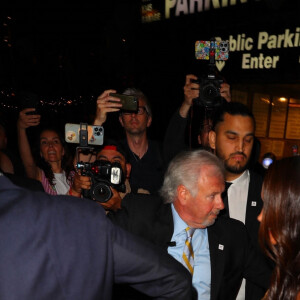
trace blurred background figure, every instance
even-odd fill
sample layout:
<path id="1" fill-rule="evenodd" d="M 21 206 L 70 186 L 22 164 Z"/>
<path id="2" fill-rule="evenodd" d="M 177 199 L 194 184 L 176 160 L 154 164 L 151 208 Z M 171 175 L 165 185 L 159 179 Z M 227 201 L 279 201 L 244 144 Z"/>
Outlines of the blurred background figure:
<path id="1" fill-rule="evenodd" d="M 210 130 L 212 129 L 212 116 L 214 109 L 209 108 L 202 106 L 194 105 L 200 98 L 200 92 L 201 84 L 200 84 L 197 76 L 192 74 L 186 75 L 185 84 L 183 88 L 184 92 L 184 98 L 182 104 L 175 112 L 171 118 L 168 125 L 164 139 L 163 146 L 164 159 L 166 164 L 170 162 L 178 153 L 189 148 L 192 148 L 193 143 L 191 135 L 191 127 L 195 122 L 193 118 L 197 119 L 196 124 L 198 130 L 197 135 L 197 141 L 195 147 L 211 151 L 208 135 Z M 221 102 L 225 101 L 230 102 L 231 100 L 230 85 L 225 82 L 220 84 L 219 94 L 220 97 L 215 100 Z M 197 111 L 200 115 L 195 118 L 194 110 L 197 106 Z"/>
<path id="2" fill-rule="evenodd" d="M 266 254 L 275 262 L 275 266 L 269 290 L 263 299 L 266 300 L 300 300 L 300 184 L 300 156 L 294 156 L 273 162 L 270 166 L 265 176 L 262 191 L 262 196 L 264 203 L 262 211 L 258 218 L 261 223 L 259 234 L 260 243 Z"/>
<path id="3" fill-rule="evenodd" d="M 72 183 L 72 179 L 74 175 L 72 160 L 71 154 L 69 155 L 66 144 L 57 129 L 43 129 L 40 133 L 36 148 L 38 149 L 38 153 L 34 156 L 30 146 L 26 131 L 30 127 L 39 125 L 40 123 L 41 116 L 37 114 L 27 114 L 30 113 L 35 113 L 35 108 L 29 108 L 22 110 L 19 114 L 19 118 L 17 124 L 19 151 L 27 176 L 31 178 L 39 180 L 43 185 L 45 192 L 52 195 L 63 194 L 68 194 Z"/>

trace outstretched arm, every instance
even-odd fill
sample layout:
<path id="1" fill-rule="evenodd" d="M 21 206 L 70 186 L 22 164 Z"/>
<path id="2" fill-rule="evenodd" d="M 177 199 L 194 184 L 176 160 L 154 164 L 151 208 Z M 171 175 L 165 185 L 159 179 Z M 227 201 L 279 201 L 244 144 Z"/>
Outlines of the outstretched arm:
<path id="1" fill-rule="evenodd" d="M 40 170 L 36 165 L 34 161 L 29 143 L 26 131 L 30 126 L 35 126 L 39 125 L 40 121 L 40 115 L 27 115 L 26 112 L 36 111 L 32 108 L 28 108 L 23 110 L 19 113 L 19 117 L 17 122 L 18 142 L 20 155 L 27 175 L 30 178 L 36 179 L 41 181 L 41 177 Z"/>

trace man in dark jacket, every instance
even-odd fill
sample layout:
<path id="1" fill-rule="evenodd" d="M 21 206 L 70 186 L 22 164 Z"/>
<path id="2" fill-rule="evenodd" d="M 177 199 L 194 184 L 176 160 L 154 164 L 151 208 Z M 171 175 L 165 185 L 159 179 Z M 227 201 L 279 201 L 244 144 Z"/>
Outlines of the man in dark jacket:
<path id="1" fill-rule="evenodd" d="M 51 196 L 42 192 L 34 192 L 16 186 L 0 172 L 0 238 L 1 242 L 0 253 L 0 299 L 18 300 L 22 299 L 77 300 L 101 299 L 106 300 L 111 298 L 113 282 L 126 283 L 149 296 L 159 299 L 190 299 L 192 289 L 191 280 L 189 272 L 172 258 L 156 249 L 148 243 L 146 244 L 115 226 L 108 220 L 102 207 L 91 201 L 85 201 L 79 198 L 67 196 Z"/>

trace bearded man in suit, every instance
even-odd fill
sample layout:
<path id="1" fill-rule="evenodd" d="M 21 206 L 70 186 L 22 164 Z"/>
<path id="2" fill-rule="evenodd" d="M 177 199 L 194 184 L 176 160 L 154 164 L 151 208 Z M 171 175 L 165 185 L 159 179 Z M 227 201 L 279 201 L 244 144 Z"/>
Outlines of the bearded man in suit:
<path id="1" fill-rule="evenodd" d="M 253 114 L 244 104 L 237 102 L 227 102 L 214 113 L 212 128 L 209 134 L 209 138 L 210 146 L 214 152 L 223 162 L 225 169 L 225 178 L 228 188 L 227 194 L 223 197 L 225 208 L 221 213 L 225 216 L 236 219 L 244 223 L 251 237 L 253 243 L 259 251 L 258 237 L 259 223 L 257 219 L 263 206 L 261 195 L 262 182 L 263 180 L 261 176 L 252 170 L 248 169 L 253 149 L 255 128 L 255 120 Z M 249 281 L 243 280 L 243 282 L 237 300 L 260 300 L 264 295 L 264 290 L 258 286 Z"/>

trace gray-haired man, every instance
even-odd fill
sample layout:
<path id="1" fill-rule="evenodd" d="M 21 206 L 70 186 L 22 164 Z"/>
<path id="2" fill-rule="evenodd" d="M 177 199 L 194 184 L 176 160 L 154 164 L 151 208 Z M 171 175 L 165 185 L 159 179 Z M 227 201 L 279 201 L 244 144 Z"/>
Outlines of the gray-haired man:
<path id="1" fill-rule="evenodd" d="M 224 170 L 223 163 L 214 155 L 204 150 L 197 150 L 179 153 L 171 162 L 165 175 L 163 186 L 161 192 L 164 202 L 160 198 L 142 194 L 139 199 L 135 197 L 129 198 L 122 203 L 122 209 L 116 213 L 109 215 L 113 221 L 126 229 L 160 246 L 176 259 L 186 265 L 183 254 L 187 237 L 186 231 L 187 227 L 195 229 L 191 240 L 192 250 L 194 254 L 193 271 L 193 284 L 198 293 L 198 299 L 225 300 L 235 299 L 243 277 L 255 282 L 266 289 L 268 285 L 270 272 L 252 245 L 245 227 L 241 222 L 228 218 L 218 217 L 219 213 L 224 207 L 221 195 L 224 190 Z"/>

